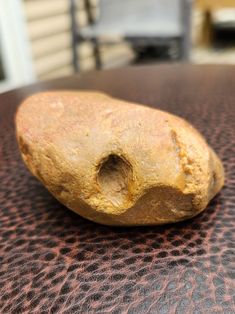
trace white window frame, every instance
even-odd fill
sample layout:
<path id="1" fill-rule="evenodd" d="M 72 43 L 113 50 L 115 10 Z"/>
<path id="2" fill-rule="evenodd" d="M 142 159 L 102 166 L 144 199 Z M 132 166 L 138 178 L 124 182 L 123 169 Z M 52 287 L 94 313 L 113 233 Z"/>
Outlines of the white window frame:
<path id="1" fill-rule="evenodd" d="M 27 35 L 26 26 L 26 21 L 23 4 L 23 0 L 0 0 L 0 53 L 3 65 L 3 69 L 6 79 L 0 82 L 0 93 L 4 91 L 9 90 L 16 87 L 34 82 L 36 78 L 30 47 L 30 43 Z"/>

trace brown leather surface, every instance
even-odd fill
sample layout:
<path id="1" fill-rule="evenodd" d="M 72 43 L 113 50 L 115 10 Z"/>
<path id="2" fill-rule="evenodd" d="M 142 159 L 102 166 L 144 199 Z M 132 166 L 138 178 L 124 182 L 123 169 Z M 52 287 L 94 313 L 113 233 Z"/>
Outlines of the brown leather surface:
<path id="1" fill-rule="evenodd" d="M 0 95 L 0 263 L 0 313 L 6 313 L 148 313 L 196 313 L 235 313 L 235 140 L 235 67 L 219 66 L 162 65 L 158 66 L 131 68 L 88 74 L 82 77 L 73 77 L 39 84 Z M 204 135 L 223 161 L 226 173 L 226 184 L 221 192 L 199 216 L 183 223 L 161 227 L 116 228 L 103 226 L 87 221 L 60 205 L 26 169 L 20 158 L 15 139 L 13 118 L 17 106 L 22 99 L 36 91 L 55 88 L 80 89 L 95 89 L 107 92 L 114 96 L 155 106 L 181 116 L 193 123 Z"/>

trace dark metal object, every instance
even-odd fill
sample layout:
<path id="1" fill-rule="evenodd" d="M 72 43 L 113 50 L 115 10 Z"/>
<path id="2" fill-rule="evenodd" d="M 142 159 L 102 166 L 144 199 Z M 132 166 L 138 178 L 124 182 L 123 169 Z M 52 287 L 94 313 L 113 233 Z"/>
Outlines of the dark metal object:
<path id="1" fill-rule="evenodd" d="M 77 39 L 77 43 L 89 40 L 93 43 L 93 48 L 97 68 L 102 67 L 99 45 L 115 42 L 115 32 L 119 32 L 123 39 L 129 42 L 136 51 L 145 47 L 162 47 L 162 45 L 169 47 L 176 44 L 178 50 L 176 56 L 179 60 L 188 61 L 189 59 L 190 49 L 192 0 L 173 0 L 176 2 L 168 2 L 161 0 L 152 1 L 153 9 L 149 6 L 150 2 L 146 2 L 142 0 L 135 1 L 131 0 L 120 1 L 112 0 L 100 0 L 100 19 L 95 21 L 92 14 L 92 7 L 90 1 L 86 0 L 85 5 L 90 26 L 83 28 L 79 28 L 75 21 L 72 28 L 72 37 Z M 136 25 L 136 31 L 133 32 L 133 25 Z M 153 23 L 146 27 L 150 20 Z M 158 20 L 160 23 L 160 29 L 158 29 Z M 139 18 L 135 17 L 135 14 L 139 14 Z M 153 20 L 153 13 L 157 17 Z M 167 15 L 162 19 L 162 14 Z M 73 21 L 75 15 L 71 15 Z M 172 25 L 175 25 L 175 29 L 172 29 Z M 179 20 L 176 19 L 179 13 Z M 109 34 L 108 38 L 103 37 Z M 70 0 L 72 4 L 75 0 Z M 103 26 L 102 21 L 106 21 Z M 73 58 L 77 58 L 77 53 Z M 73 40 L 73 46 L 76 42 Z M 152 30 L 156 29 L 156 33 Z M 76 53 L 75 49 L 72 50 Z M 114 20 L 116 21 L 113 25 Z"/>
<path id="2" fill-rule="evenodd" d="M 76 19 L 76 9 L 77 11 L 76 1 L 74 0 L 70 0 L 70 6 L 71 24 L 71 36 L 72 54 L 72 59 L 73 65 L 75 72 L 78 72 L 79 70 L 79 64 L 77 52 L 77 46 L 79 43 L 79 37 L 77 31 L 78 33 L 78 27 Z"/>

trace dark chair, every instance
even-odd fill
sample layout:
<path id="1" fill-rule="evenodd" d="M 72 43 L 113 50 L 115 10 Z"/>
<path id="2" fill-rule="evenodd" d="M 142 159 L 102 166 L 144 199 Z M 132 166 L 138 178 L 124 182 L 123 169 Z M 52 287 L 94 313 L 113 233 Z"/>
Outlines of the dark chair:
<path id="1" fill-rule="evenodd" d="M 79 28 L 76 19 L 76 7 L 75 0 L 70 0 L 71 8 L 73 48 L 73 61 L 75 70 L 79 71 L 79 62 L 76 50 L 76 45 L 83 41 L 89 40 L 93 42 L 94 52 L 97 68 L 101 68 L 102 64 L 99 51 L 99 45 L 116 42 L 117 38 L 121 38 L 131 43 L 132 47 L 135 49 L 146 46 L 155 46 L 166 45 L 170 47 L 176 43 L 179 51 L 179 59 L 184 60 L 188 60 L 190 51 L 190 27 L 192 0 L 99 0 L 99 19 L 93 20 L 91 12 L 91 6 L 88 0 L 85 1 L 88 16 L 90 24 L 83 28 Z"/>

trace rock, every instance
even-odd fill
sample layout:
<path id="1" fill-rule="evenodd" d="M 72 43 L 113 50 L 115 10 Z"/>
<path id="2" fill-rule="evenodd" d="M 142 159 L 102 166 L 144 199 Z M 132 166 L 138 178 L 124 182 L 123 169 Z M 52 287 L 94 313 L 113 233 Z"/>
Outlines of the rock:
<path id="1" fill-rule="evenodd" d="M 205 209 L 208 203 L 222 187 L 224 182 L 224 173 L 222 164 L 216 154 L 208 145 L 203 137 L 188 123 L 182 119 L 166 112 L 112 98 L 104 94 L 92 92 L 58 92 L 40 93 L 32 96 L 22 103 L 16 115 L 17 138 L 23 159 L 30 170 L 59 201 L 75 212 L 86 218 L 96 222 L 108 225 L 149 225 L 170 223 L 184 220 L 193 217 Z"/>

